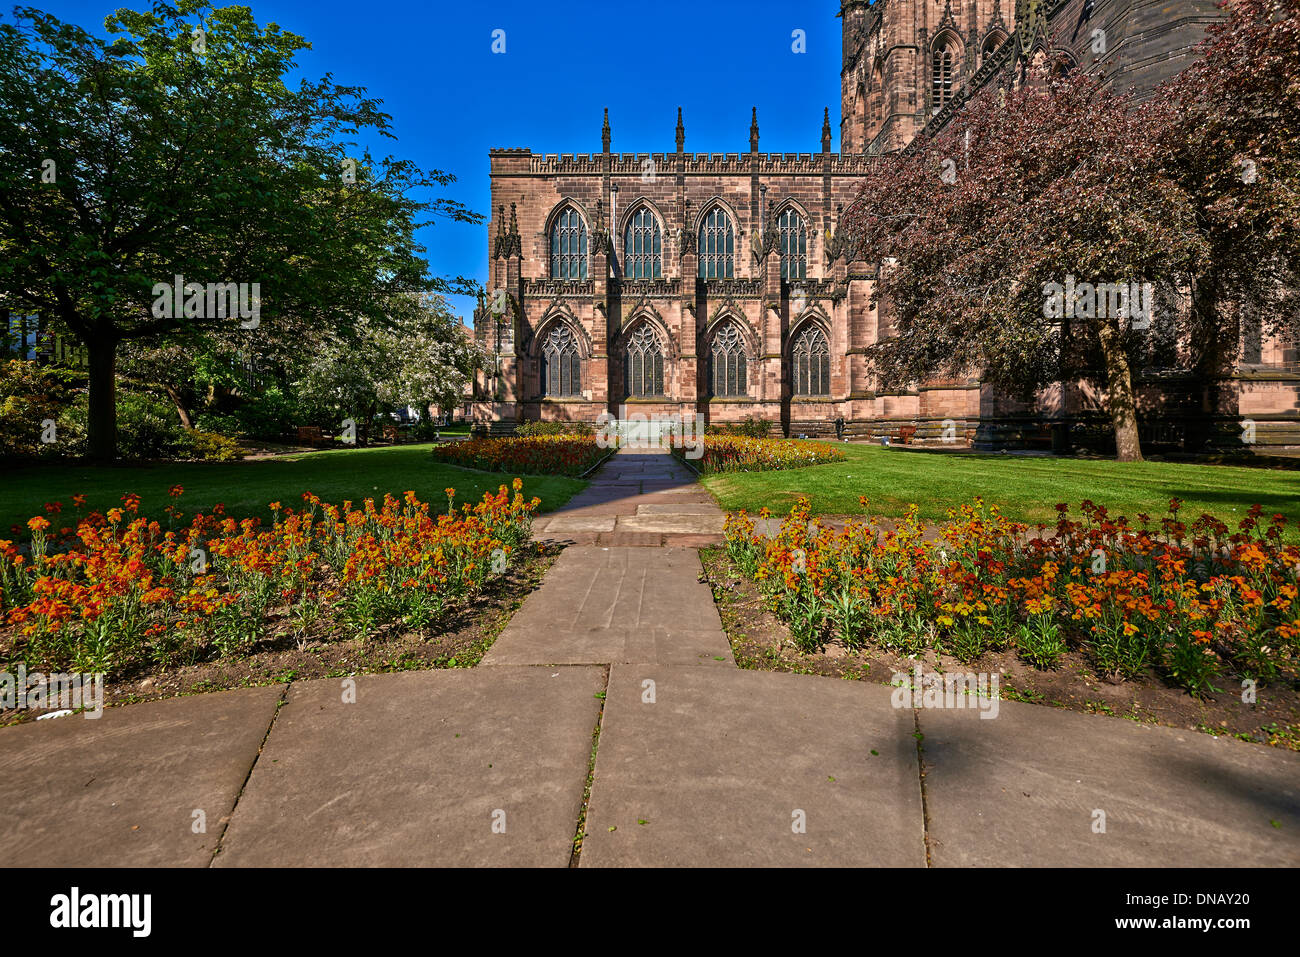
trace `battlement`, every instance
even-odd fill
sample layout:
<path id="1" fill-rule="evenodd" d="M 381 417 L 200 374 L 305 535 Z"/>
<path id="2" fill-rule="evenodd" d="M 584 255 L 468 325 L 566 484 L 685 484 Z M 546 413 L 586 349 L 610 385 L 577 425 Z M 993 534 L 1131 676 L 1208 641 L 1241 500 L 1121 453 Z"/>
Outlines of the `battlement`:
<path id="1" fill-rule="evenodd" d="M 706 152 L 660 153 L 580 153 L 542 154 L 522 148 L 493 150 L 489 153 L 493 175 L 514 174 L 550 175 L 602 174 L 608 158 L 608 172 L 614 175 L 643 175 L 652 170 L 657 175 L 682 174 L 686 175 L 749 174 L 756 172 L 762 175 L 822 175 L 828 167 L 832 175 L 864 175 L 879 159 L 868 154 L 812 153 L 722 153 Z"/>

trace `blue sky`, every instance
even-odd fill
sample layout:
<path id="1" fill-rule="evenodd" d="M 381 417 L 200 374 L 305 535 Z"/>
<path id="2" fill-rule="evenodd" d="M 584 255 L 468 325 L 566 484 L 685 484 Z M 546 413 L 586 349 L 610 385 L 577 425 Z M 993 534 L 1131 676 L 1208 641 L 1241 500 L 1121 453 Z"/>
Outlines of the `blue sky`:
<path id="1" fill-rule="evenodd" d="M 372 148 L 454 173 L 459 179 L 446 193 L 486 216 L 489 199 L 487 150 L 494 147 L 528 147 L 539 152 L 599 152 L 602 109 L 609 106 L 615 152 L 673 151 L 676 107 L 683 106 L 687 151 L 747 152 L 751 107 L 758 106 L 762 152 L 811 152 L 819 150 L 823 106 L 830 106 L 834 149 L 838 149 L 840 42 L 839 0 L 812 0 L 804 3 L 660 0 L 654 4 L 615 2 L 430 2 L 395 0 L 385 3 L 324 0 L 245 0 L 260 23 L 274 22 L 313 43 L 299 60 L 302 73 L 314 77 L 333 72 L 337 83 L 362 85 L 384 102 L 398 140 L 372 142 Z M 439 223 L 420 232 L 433 273 L 487 279 L 487 226 Z M 39 8 L 100 34 L 104 17 L 118 7 L 146 8 L 145 1 L 37 0 Z M 472 312 L 471 300 L 457 297 L 452 306 L 468 322 Z M 505 54 L 492 53 L 493 30 L 505 30 Z M 806 53 L 793 52 L 793 31 L 805 31 Z"/>

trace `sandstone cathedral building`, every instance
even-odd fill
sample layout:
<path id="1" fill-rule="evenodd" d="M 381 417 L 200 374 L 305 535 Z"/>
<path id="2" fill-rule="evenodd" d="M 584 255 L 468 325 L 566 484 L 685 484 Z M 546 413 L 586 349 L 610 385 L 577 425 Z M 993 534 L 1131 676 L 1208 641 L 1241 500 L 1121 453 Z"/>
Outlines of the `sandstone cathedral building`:
<path id="1" fill-rule="evenodd" d="M 865 350 L 890 332 L 887 309 L 872 302 L 876 264 L 850 261 L 839 221 L 866 176 L 917 137 L 940 127 L 974 89 L 1008 80 L 1027 63 L 1046 58 L 1104 72 L 1108 82 L 1142 96 L 1190 62 L 1208 24 L 1221 14 L 1213 0 L 844 0 L 841 6 L 842 58 L 838 153 L 829 109 L 824 110 L 819 151 L 779 154 L 761 152 L 758 110 L 752 112 L 747 152 L 687 152 L 683 115 L 678 108 L 674 150 L 658 153 L 612 153 L 611 117 L 605 112 L 600 152 L 555 155 L 517 147 L 491 150 L 490 277 L 474 319 L 475 337 L 489 359 L 467 407 L 474 420 L 504 432 L 529 419 L 596 421 L 602 413 L 702 414 L 707 424 L 765 418 L 777 434 L 869 438 L 904 435 L 925 443 L 943 435 L 978 448 L 1104 446 L 1108 429 L 1100 392 L 1087 377 L 1045 390 L 1031 403 L 1004 396 L 977 378 L 922 381 L 898 391 L 884 391 L 870 374 Z M 1219 436 L 1235 436 L 1240 419 L 1251 417 L 1261 445 L 1300 445 L 1300 370 L 1295 349 L 1273 341 L 1245 341 L 1236 368 L 1225 371 L 1224 407 L 1205 410 L 1201 384 L 1168 369 L 1137 375 L 1144 440 L 1153 446 L 1182 447 L 1191 417 L 1213 418 Z M 1109 54 L 1101 61 L 1089 50 L 1096 30 L 1105 30 Z"/>

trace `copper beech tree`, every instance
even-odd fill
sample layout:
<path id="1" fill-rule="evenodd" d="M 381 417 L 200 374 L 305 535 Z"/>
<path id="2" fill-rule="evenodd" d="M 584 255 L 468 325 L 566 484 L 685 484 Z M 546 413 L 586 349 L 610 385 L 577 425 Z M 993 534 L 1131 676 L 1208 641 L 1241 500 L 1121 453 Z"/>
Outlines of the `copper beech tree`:
<path id="1" fill-rule="evenodd" d="M 900 387 L 929 377 L 974 375 L 1022 398 L 1063 377 L 1072 356 L 1100 355 L 1106 405 L 1121 461 L 1141 459 L 1130 357 L 1134 338 L 1143 335 L 1154 304 L 1139 295 L 1146 283 L 1196 270 L 1207 249 L 1194 229 L 1187 194 L 1162 168 L 1162 156 L 1149 128 L 1156 110 L 1141 110 L 1085 74 L 1051 75 L 1045 70 L 1014 90 L 988 89 L 978 92 L 940 133 L 919 139 L 895 161 L 878 165 L 845 215 L 856 258 L 881 264 L 876 291 L 884 329 L 869 353 L 870 365 L 886 386 Z"/>
<path id="2" fill-rule="evenodd" d="M 1260 361 L 1252 355 L 1267 336 L 1295 345 L 1300 342 L 1300 0 L 1234 0 L 1225 7 L 1226 17 L 1210 26 L 1199 59 L 1161 90 L 1170 120 L 1161 130 L 1161 148 L 1168 174 L 1176 177 L 1193 201 L 1195 226 L 1210 248 L 1202 272 L 1190 279 L 1187 341 L 1193 348 L 1191 358 L 1205 390 L 1203 402 L 1207 410 L 1231 408 L 1232 397 L 1219 394 L 1224 372 L 1231 369 L 1242 343 L 1245 361 Z"/>

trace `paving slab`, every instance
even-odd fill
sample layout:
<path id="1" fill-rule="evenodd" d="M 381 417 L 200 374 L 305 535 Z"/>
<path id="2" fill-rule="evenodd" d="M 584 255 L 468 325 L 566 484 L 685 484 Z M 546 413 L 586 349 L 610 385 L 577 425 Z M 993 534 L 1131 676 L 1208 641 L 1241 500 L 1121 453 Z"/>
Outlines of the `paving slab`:
<path id="1" fill-rule="evenodd" d="M 924 708 L 919 711 L 933 862 L 934 866 L 1243 867 L 1300 865 L 1300 754 L 1202 734 L 1002 700 L 996 719 L 981 719 L 977 710 Z M 1104 833 L 1094 831 L 1099 811 L 1104 813 Z"/>
<path id="2" fill-rule="evenodd" d="M 570 505 L 549 515 L 534 520 L 534 524 L 549 517 L 588 516 L 611 516 L 635 514 L 637 498 L 615 498 L 607 500 L 594 500 L 574 505 Z"/>
<path id="3" fill-rule="evenodd" d="M 721 534 L 713 535 L 685 534 L 667 534 L 662 537 L 667 545 L 697 549 L 714 545 L 722 544 L 725 540 Z"/>
<path id="4" fill-rule="evenodd" d="M 540 588 L 531 594 L 483 658 L 483 665 L 582 663 L 598 664 L 631 660 L 712 661 L 717 655 L 731 661 L 730 649 L 708 586 L 698 581 L 702 568 L 697 553 L 687 548 L 577 547 L 566 549 L 553 564 Z"/>
<path id="5" fill-rule="evenodd" d="M 611 670 L 580 863 L 582 867 L 625 866 L 925 866 L 923 819 L 912 712 L 891 708 L 888 687 L 803 675 L 680 666 L 615 664 Z"/>
<path id="6" fill-rule="evenodd" d="M 705 504 L 717 509 L 718 507 L 714 499 L 708 493 L 701 490 L 697 486 L 646 493 L 637 497 L 634 501 L 637 506 L 645 504 L 662 504 L 666 505 L 685 504 Z"/>
<path id="7" fill-rule="evenodd" d="M 616 515 L 564 514 L 554 516 L 546 525 L 546 534 L 551 537 L 576 532 L 598 532 L 611 531 L 615 528 Z"/>
<path id="8" fill-rule="evenodd" d="M 236 810 L 215 863 L 219 866 L 567 866 L 570 856 L 590 760 L 591 740 L 606 679 L 602 668 L 435 670 L 357 677 L 355 703 L 343 703 L 339 679 L 294 683 Z"/>
<path id="9" fill-rule="evenodd" d="M 636 515 L 698 515 L 717 516 L 722 513 L 716 504 L 683 502 L 670 504 L 662 503 L 653 503 L 637 504 L 636 509 Z"/>
<path id="10" fill-rule="evenodd" d="M 693 479 L 689 481 L 666 481 L 658 480 L 652 481 L 648 480 L 642 483 L 642 490 L 645 492 L 660 492 L 667 491 L 677 488 L 685 488 L 693 491 L 696 488 Z"/>
<path id="11" fill-rule="evenodd" d="M 108 708 L 95 720 L 76 715 L 0 729 L 0 867 L 201 867 L 209 865 L 219 835 L 254 762 L 285 688 L 275 685 Z M 193 833 L 198 820 L 204 820 L 206 832 Z"/>
<path id="12" fill-rule="evenodd" d="M 723 532 L 724 518 L 721 512 L 716 511 L 712 514 L 682 513 L 678 512 L 663 514 L 642 514 L 620 517 L 617 524 L 618 531 L 719 535 Z"/>
<path id="13" fill-rule="evenodd" d="M 616 531 L 608 533 L 602 533 L 598 538 L 596 544 L 608 547 L 659 547 L 666 544 L 666 536 L 657 532 L 635 532 L 614 530 Z"/>

